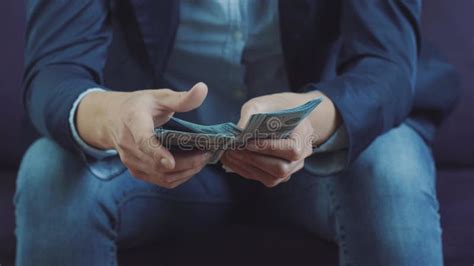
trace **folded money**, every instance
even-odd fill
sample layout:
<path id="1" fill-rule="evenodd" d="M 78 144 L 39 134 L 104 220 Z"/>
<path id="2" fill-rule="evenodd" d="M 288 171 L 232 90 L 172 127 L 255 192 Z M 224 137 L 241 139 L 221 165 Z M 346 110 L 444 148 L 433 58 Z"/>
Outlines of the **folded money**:
<path id="1" fill-rule="evenodd" d="M 197 124 L 173 117 L 165 124 L 155 129 L 155 135 L 163 146 L 171 150 L 179 150 L 183 151 L 198 150 L 212 152 L 214 153 L 209 163 L 217 163 L 225 150 L 242 148 L 249 140 L 260 139 L 280 139 L 287 138 L 303 119 L 307 117 L 321 102 L 322 98 L 317 98 L 299 106 L 294 108 L 273 112 L 253 114 L 243 129 L 231 122 L 214 125 L 203 125 Z"/>

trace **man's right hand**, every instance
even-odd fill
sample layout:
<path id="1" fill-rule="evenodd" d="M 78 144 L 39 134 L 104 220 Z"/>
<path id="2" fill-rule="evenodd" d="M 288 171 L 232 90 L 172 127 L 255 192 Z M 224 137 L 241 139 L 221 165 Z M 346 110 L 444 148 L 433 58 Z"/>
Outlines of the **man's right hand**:
<path id="1" fill-rule="evenodd" d="M 123 163 L 135 177 L 167 188 L 174 188 L 187 181 L 204 167 L 210 157 L 209 153 L 195 152 L 184 152 L 173 156 L 154 136 L 154 128 L 167 122 L 174 112 L 187 112 L 199 107 L 205 99 L 208 89 L 204 83 L 197 83 L 191 90 L 184 92 L 178 92 L 167 89 L 146 90 L 131 92 L 91 92 L 82 99 L 76 112 L 76 127 L 81 138 L 90 145 L 100 149 L 116 149 Z"/>

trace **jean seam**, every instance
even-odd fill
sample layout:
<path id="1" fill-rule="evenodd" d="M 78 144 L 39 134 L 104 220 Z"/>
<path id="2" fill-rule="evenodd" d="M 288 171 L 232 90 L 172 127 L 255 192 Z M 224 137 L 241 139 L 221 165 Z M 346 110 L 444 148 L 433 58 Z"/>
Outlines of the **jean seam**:
<path id="1" fill-rule="evenodd" d="M 335 225 L 336 238 L 338 242 L 338 245 L 341 250 L 344 257 L 344 265 L 354 265 L 348 260 L 349 256 L 349 252 L 347 246 L 347 241 L 346 243 L 347 236 L 345 228 L 342 224 L 340 216 L 341 210 L 341 206 L 335 195 L 334 188 L 330 182 L 326 185 L 330 199 L 330 208 L 334 214 L 335 220 Z M 339 264 L 343 266 L 341 258 L 339 259 Z"/>
<path id="2" fill-rule="evenodd" d="M 179 199 L 178 197 L 163 195 L 160 191 L 156 191 L 157 187 L 143 188 L 139 187 L 135 187 L 123 192 L 123 196 L 116 201 L 118 202 L 117 206 L 119 206 L 122 201 L 126 201 L 128 198 L 132 198 L 136 196 L 157 197 L 164 200 L 171 201 L 175 203 L 198 204 L 225 204 L 237 202 L 235 200 L 231 200 L 215 199 L 214 200 L 208 199 L 204 200 L 200 199 Z"/>
<path id="3" fill-rule="evenodd" d="M 118 264 L 118 257 L 116 245 L 117 245 L 116 242 L 117 240 L 115 239 L 114 243 L 116 244 L 112 245 L 111 246 L 110 250 L 111 254 L 111 258 L 112 258 L 110 262 L 110 265 L 113 266 L 117 266 Z"/>
<path id="4" fill-rule="evenodd" d="M 113 266 L 118 266 L 117 241 L 118 240 L 116 231 L 117 227 L 117 223 L 116 222 L 112 225 L 112 229 L 115 233 L 112 238 L 111 240 L 111 244 L 108 250 L 109 250 L 109 260 L 110 262 L 106 264 Z M 92 175 L 92 178 L 94 178 L 95 188 L 96 191 L 92 194 L 94 194 L 95 202 L 102 202 L 101 197 L 102 193 L 100 193 L 100 190 L 102 190 L 105 183 L 103 182 L 97 182 L 96 176 Z"/>

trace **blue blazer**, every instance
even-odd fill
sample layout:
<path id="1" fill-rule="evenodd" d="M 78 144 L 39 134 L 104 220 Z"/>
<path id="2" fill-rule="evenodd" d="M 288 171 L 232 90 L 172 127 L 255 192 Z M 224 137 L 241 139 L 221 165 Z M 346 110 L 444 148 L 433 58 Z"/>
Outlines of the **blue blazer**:
<path id="1" fill-rule="evenodd" d="M 454 102 L 456 85 L 451 67 L 436 58 L 431 50 L 422 49 L 419 24 L 421 5 L 421 0 L 279 0 L 281 38 L 286 68 L 292 90 L 299 92 L 313 90 L 320 90 L 333 100 L 343 119 L 349 135 L 349 160 L 353 160 L 378 136 L 403 122 L 408 122 L 428 141 L 432 139 L 434 128 Z M 162 74 L 173 46 L 174 38 L 179 22 L 179 0 L 83 0 L 79 1 L 61 0 L 27 0 L 27 41 L 25 55 L 26 65 L 24 98 L 27 109 L 33 123 L 40 133 L 54 139 L 64 147 L 74 150 L 74 142 L 68 126 L 68 115 L 73 103 L 81 92 L 91 87 L 102 87 L 113 90 L 130 91 L 139 89 L 160 88 Z"/>

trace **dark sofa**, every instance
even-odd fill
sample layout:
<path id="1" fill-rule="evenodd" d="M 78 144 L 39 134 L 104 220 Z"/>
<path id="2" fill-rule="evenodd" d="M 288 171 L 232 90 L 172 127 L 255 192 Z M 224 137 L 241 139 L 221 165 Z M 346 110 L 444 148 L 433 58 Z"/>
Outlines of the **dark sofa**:
<path id="1" fill-rule="evenodd" d="M 431 0 L 425 2 L 422 25 L 424 36 L 455 66 L 460 78 L 461 86 L 461 96 L 457 107 L 441 128 L 434 146 L 434 152 L 438 168 L 438 195 L 440 200 L 443 229 L 444 256 L 447 265 L 474 265 L 474 182 L 474 38 L 473 19 L 474 4 L 473 0 Z M 230 228 L 219 228 L 211 235 L 197 235 L 184 239 L 174 239 L 165 247 L 153 247 L 120 252 L 121 264 L 140 265 L 158 261 L 170 265 L 198 263 L 206 265 L 212 264 L 293 265 L 331 265 L 337 263 L 337 248 L 332 244 L 308 237 L 300 233 L 274 228 L 261 229 L 237 226 Z M 0 5 L 0 185 L 0 266 L 13 264 L 15 241 L 13 232 L 14 228 L 14 211 L 12 203 L 17 169 L 22 154 L 29 144 L 34 140 L 35 136 L 22 111 L 20 86 L 22 71 L 22 55 L 24 35 L 24 10 L 23 1 L 13 0 L 1 0 Z"/>

